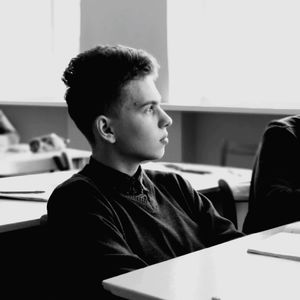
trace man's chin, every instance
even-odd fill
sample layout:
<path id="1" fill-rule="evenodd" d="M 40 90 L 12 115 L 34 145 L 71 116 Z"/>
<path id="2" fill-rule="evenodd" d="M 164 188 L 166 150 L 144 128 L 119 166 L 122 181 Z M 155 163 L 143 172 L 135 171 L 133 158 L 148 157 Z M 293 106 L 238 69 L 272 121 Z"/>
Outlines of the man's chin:
<path id="1" fill-rule="evenodd" d="M 145 157 L 142 162 L 143 163 L 147 162 L 160 160 L 164 155 L 164 150 L 163 152 L 156 155 L 150 156 L 150 154 L 147 158 Z"/>

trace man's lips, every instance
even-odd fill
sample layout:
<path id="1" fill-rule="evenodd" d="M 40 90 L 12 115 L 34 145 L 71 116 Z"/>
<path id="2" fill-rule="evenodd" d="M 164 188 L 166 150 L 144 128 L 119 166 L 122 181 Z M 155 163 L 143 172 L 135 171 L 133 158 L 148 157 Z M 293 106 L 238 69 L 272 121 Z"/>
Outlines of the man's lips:
<path id="1" fill-rule="evenodd" d="M 160 140 L 161 143 L 165 145 L 168 144 L 169 140 L 167 135 L 165 136 L 161 139 Z"/>

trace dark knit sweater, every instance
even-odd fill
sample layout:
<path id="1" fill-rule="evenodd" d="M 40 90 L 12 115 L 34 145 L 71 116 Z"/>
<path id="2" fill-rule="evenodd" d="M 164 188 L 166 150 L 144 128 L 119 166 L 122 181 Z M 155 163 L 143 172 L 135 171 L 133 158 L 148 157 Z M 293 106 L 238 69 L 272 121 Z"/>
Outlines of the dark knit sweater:
<path id="1" fill-rule="evenodd" d="M 209 200 L 192 189 L 191 185 L 177 174 L 139 169 L 136 174 L 132 177 L 100 164 L 91 158 L 90 162 L 84 169 L 61 185 L 54 191 L 48 202 L 48 216 L 50 226 L 53 230 L 55 243 L 59 245 L 57 252 L 65 272 L 70 273 L 73 283 L 77 282 L 86 289 L 94 289 L 93 285 L 100 287 L 103 279 L 140 268 L 198 250 L 242 236 L 229 221 L 221 217 L 216 211 Z"/>

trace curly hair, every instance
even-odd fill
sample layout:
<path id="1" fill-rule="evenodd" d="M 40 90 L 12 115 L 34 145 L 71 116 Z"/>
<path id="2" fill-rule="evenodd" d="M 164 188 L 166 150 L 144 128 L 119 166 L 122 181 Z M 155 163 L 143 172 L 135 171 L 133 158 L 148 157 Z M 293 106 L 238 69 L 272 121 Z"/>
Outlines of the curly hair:
<path id="1" fill-rule="evenodd" d="M 117 106 L 121 101 L 121 96 L 122 88 L 131 80 L 142 78 L 148 75 L 152 75 L 157 79 L 159 66 L 155 58 L 144 50 L 118 45 L 114 46 L 106 45 L 101 45 L 81 53 L 72 59 L 63 74 L 62 80 L 67 87 L 65 95 L 69 114 L 79 129 L 86 137 L 90 143 L 94 143 L 93 129 L 92 131 L 93 123 L 97 117 L 102 114 L 111 114 L 117 112 Z"/>

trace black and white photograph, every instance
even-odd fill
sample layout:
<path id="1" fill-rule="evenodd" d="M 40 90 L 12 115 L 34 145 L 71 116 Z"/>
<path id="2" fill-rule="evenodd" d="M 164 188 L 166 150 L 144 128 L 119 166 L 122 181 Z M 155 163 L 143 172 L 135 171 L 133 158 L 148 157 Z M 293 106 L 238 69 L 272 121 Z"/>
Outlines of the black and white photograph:
<path id="1" fill-rule="evenodd" d="M 0 300 L 28 299 L 63 300 L 269 300 L 300 299 L 298 281 L 300 274 L 300 2 L 295 0 L 0 0 L 0 253 L 1 259 Z"/>

